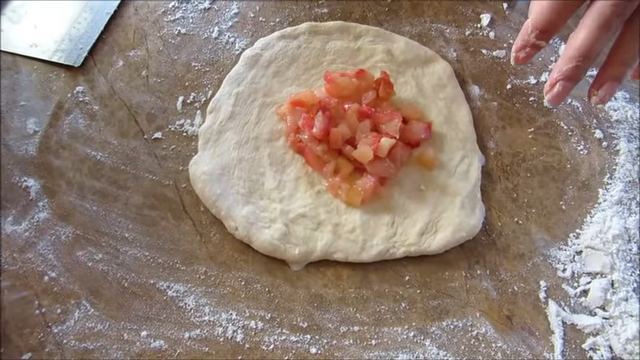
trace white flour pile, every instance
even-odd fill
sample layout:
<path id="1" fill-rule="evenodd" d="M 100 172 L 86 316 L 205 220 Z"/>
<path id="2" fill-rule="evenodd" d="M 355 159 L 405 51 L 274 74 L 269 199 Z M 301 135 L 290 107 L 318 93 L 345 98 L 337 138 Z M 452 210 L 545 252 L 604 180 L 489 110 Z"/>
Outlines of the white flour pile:
<path id="1" fill-rule="evenodd" d="M 639 107 L 624 93 L 619 93 L 605 108 L 611 120 L 609 132 L 615 139 L 613 146 L 618 153 L 612 174 L 606 178 L 604 188 L 600 193 L 598 204 L 585 221 L 582 228 L 569 237 L 568 244 L 552 251 L 552 262 L 558 270 L 558 275 L 566 280 L 564 286 L 571 298 L 571 309 L 560 307 L 554 300 L 549 300 L 547 310 L 553 333 L 554 357 L 561 358 L 563 353 L 563 323 L 572 324 L 591 336 L 582 346 L 592 358 L 605 359 L 615 356 L 625 359 L 640 359 L 638 283 L 639 271 L 639 192 L 638 188 L 639 156 Z"/>
<path id="2" fill-rule="evenodd" d="M 547 281 L 540 281 L 539 299 L 546 305 L 546 314 L 552 330 L 553 359 L 564 358 L 565 323 L 574 326 L 589 336 L 582 346 L 593 359 L 609 359 L 615 356 L 624 359 L 640 359 L 638 283 L 640 258 L 638 253 L 640 220 L 639 215 L 640 210 L 638 173 L 640 169 L 639 160 L 639 104 L 624 93 L 619 93 L 604 109 L 610 122 L 605 131 L 614 139 L 615 163 L 610 170 L 600 194 L 598 204 L 584 222 L 583 226 L 569 237 L 567 244 L 550 252 L 550 259 L 564 283 L 562 287 L 569 294 L 570 302 L 566 304 L 559 300 L 547 299 Z M 548 71 L 520 79 L 510 78 L 506 87 L 508 91 L 514 86 L 529 87 L 532 95 L 530 99 L 535 106 L 544 83 L 548 80 L 549 72 L 563 51 L 565 44 L 556 37 L 536 59 L 539 63 L 548 61 Z M 469 28 L 464 35 L 478 34 L 495 39 L 490 14 L 482 14 L 475 29 Z M 574 127 L 558 121 L 569 136 L 572 147 L 581 155 L 588 155 L 589 149 Z M 585 80 L 572 92 L 572 96 L 584 97 L 597 69 L 590 69 Z M 610 146 L 609 142 L 604 141 L 604 132 L 590 123 L 594 137 L 599 140 L 603 148 Z M 503 58 L 502 50 L 480 50 L 484 55 Z M 582 114 L 583 108 L 579 102 L 571 98 L 566 103 Z M 469 91 L 473 99 L 478 98 L 479 89 L 471 87 Z"/>
<path id="3" fill-rule="evenodd" d="M 604 132 L 591 124 L 593 136 L 600 141 L 603 148 L 613 145 L 616 153 L 615 161 L 606 178 L 604 188 L 600 191 L 598 203 L 584 222 L 581 228 L 570 236 L 566 245 L 550 251 L 550 259 L 564 283 L 561 287 L 569 294 L 570 304 L 565 304 L 559 300 L 548 299 L 546 291 L 548 286 L 544 280 L 540 282 L 540 299 L 546 306 L 546 313 L 552 330 L 553 358 L 559 359 L 564 357 L 564 325 L 568 324 L 576 327 L 589 336 L 582 346 L 593 359 L 609 359 L 615 356 L 624 359 L 640 359 L 638 283 L 640 258 L 638 252 L 640 219 L 640 198 L 638 175 L 640 170 L 639 155 L 639 106 L 636 99 L 631 99 L 627 93 L 619 93 L 604 108 L 609 122 L 606 131 L 614 140 L 613 144 L 604 141 Z M 506 89 L 516 86 L 531 86 L 533 91 L 540 92 L 543 85 L 548 80 L 549 71 L 545 71 L 539 76 L 529 76 L 524 79 L 510 79 Z M 571 144 L 580 155 L 588 155 L 588 147 L 573 128 L 559 121 L 570 137 Z M 551 70 L 566 45 L 555 37 L 545 51 L 550 52 L 548 69 Z M 590 69 L 584 81 L 579 84 L 571 95 L 582 97 L 596 73 L 597 69 Z M 570 97 L 566 103 L 582 113 L 582 105 Z M 542 55 L 537 61 L 542 61 L 546 55 Z"/>
<path id="4" fill-rule="evenodd" d="M 589 336 L 582 346 L 593 359 L 609 359 L 615 356 L 624 359 L 640 359 L 639 296 L 638 292 L 639 260 L 640 196 L 638 174 L 640 170 L 639 151 L 640 142 L 639 125 L 639 106 L 636 99 L 632 99 L 628 94 L 620 92 L 604 108 L 609 122 L 605 130 L 614 140 L 615 161 L 606 178 L 604 188 L 600 191 L 598 203 L 579 229 L 568 238 L 567 245 L 554 249 L 550 253 L 550 259 L 564 282 L 563 289 L 569 294 L 570 304 L 547 298 L 547 281 L 540 281 L 540 300 L 547 306 L 546 311 L 553 335 L 551 339 L 554 347 L 553 359 L 564 358 L 564 324 L 575 326 Z M 524 80 L 510 79 L 507 87 L 536 85 L 536 92 L 546 81 L 550 72 L 546 71 L 540 76 L 530 76 Z M 588 148 L 572 127 L 559 122 L 571 138 L 571 143 L 579 154 L 587 155 Z M 566 45 L 558 38 L 551 40 L 549 49 L 553 52 L 547 69 L 551 70 Z M 573 95 L 583 95 L 598 70 L 590 69 L 584 81 L 579 84 Z M 600 140 L 603 149 L 612 145 L 604 140 L 604 132 L 590 124 L 594 138 Z M 582 113 L 582 105 L 570 97 L 566 103 Z"/>

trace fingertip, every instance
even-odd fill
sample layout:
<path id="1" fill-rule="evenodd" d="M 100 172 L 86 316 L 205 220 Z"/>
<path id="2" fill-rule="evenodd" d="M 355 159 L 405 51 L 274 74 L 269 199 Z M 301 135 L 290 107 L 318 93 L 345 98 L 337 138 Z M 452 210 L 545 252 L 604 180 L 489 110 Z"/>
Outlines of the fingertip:
<path id="1" fill-rule="evenodd" d="M 616 93 L 620 83 L 615 81 L 609 81 L 597 89 L 593 88 L 589 90 L 589 99 L 590 103 L 594 106 L 603 105 L 610 101 Z"/>
<path id="2" fill-rule="evenodd" d="M 575 84 L 565 80 L 562 80 L 549 87 L 547 91 L 544 92 L 545 95 L 544 100 L 545 106 L 550 107 L 555 107 L 561 104 L 567 97 L 575 85 Z M 547 85 L 551 85 L 549 82 Z"/>
<path id="3" fill-rule="evenodd" d="M 544 106 L 551 109 L 555 108 L 557 106 L 552 105 L 548 100 L 548 99 L 545 98 L 543 102 Z"/>
<path id="4" fill-rule="evenodd" d="M 526 47 L 526 35 L 528 31 L 529 21 L 530 20 L 526 20 L 515 39 L 514 43 L 511 49 L 510 60 L 511 65 L 519 65 L 518 56 L 519 52 L 523 50 L 524 47 Z"/>
<path id="5" fill-rule="evenodd" d="M 543 95 L 545 95 L 546 96 L 549 92 L 555 85 L 555 83 L 557 82 L 557 78 L 554 75 L 552 69 L 552 73 L 546 83 L 544 84 L 543 89 Z"/>
<path id="6" fill-rule="evenodd" d="M 536 43 L 526 43 L 521 45 L 517 48 L 512 49 L 511 56 L 511 61 L 512 65 L 522 65 L 527 63 L 533 59 L 535 55 L 539 53 L 542 47 L 538 47 Z"/>

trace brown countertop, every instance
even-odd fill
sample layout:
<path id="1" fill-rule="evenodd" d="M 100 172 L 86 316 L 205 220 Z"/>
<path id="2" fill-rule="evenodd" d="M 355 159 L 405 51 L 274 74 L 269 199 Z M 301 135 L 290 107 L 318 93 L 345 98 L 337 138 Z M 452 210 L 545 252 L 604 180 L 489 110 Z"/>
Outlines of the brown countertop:
<path id="1" fill-rule="evenodd" d="M 574 231 L 597 199 L 609 156 L 582 119 L 603 120 L 581 100 L 553 111 L 542 106 L 542 83 L 525 83 L 545 71 L 554 52 L 549 48 L 531 66 L 512 68 L 508 62 L 510 43 L 522 21 L 521 9 L 504 10 L 501 3 L 445 2 L 214 2 L 210 9 L 187 3 L 124 1 L 81 67 L 74 69 L 2 53 L 2 358 L 18 358 L 30 352 L 34 358 L 201 357 L 426 357 L 539 358 L 552 351 L 549 326 L 538 292 L 540 279 L 548 281 L 551 295 L 562 298 L 560 282 L 544 254 Z M 485 226 L 473 240 L 441 255 L 357 265 L 321 261 L 295 273 L 283 262 L 263 256 L 232 237 L 203 206 L 190 185 L 186 166 L 196 150 L 196 138 L 168 128 L 180 119 L 193 119 L 197 110 L 206 110 L 209 92 L 215 92 L 244 49 L 264 35 L 305 21 L 345 20 L 382 27 L 429 46 L 451 63 L 473 111 L 480 148 L 486 157 L 482 186 L 487 215 Z M 568 356 L 583 357 L 584 334 L 568 327 L 566 344 Z M 476 26 L 483 11 L 493 14 L 494 40 Z M 507 50 L 505 58 L 484 54 L 482 50 Z M 175 107 L 180 96 L 184 96 L 182 113 Z"/>

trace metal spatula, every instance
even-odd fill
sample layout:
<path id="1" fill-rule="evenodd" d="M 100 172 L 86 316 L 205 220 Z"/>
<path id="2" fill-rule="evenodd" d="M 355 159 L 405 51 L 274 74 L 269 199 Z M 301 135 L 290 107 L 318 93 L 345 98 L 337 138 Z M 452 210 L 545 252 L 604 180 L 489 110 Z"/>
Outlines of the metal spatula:
<path id="1" fill-rule="evenodd" d="M 4 51 L 77 67 L 81 64 L 92 46 L 119 4 L 121 0 L 79 1 L 27 1 L 11 0 L 2 2 L 2 11 L 0 19 L 1 36 L 0 41 L 0 49 Z"/>

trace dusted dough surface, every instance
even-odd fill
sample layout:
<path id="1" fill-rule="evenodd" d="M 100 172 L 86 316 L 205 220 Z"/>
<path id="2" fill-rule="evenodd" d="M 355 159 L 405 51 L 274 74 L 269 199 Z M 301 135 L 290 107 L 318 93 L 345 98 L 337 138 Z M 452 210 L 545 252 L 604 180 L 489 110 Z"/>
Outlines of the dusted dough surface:
<path id="1" fill-rule="evenodd" d="M 259 40 L 242 55 L 238 63 L 227 76 L 208 108 L 205 122 L 199 131 L 198 152 L 189 165 L 191 182 L 198 195 L 213 214 L 219 218 L 233 235 L 264 254 L 283 259 L 295 268 L 323 259 L 352 262 L 367 262 L 411 256 L 441 253 L 473 237 L 480 229 L 485 215 L 480 192 L 481 169 L 484 159 L 477 145 L 471 112 L 450 65 L 431 50 L 409 39 L 378 28 L 345 22 L 308 23 L 282 30 Z M 283 125 L 274 112 L 293 92 L 322 87 L 322 75 L 325 70 L 351 70 L 364 67 L 376 76 L 381 70 L 389 71 L 399 98 L 416 102 L 433 123 L 433 139 L 429 141 L 436 149 L 440 162 L 432 173 L 414 164 L 406 165 L 388 187 L 388 195 L 377 198 L 362 208 L 350 208 L 326 192 L 324 179 L 309 168 L 301 157 L 287 147 L 283 134 Z"/>

